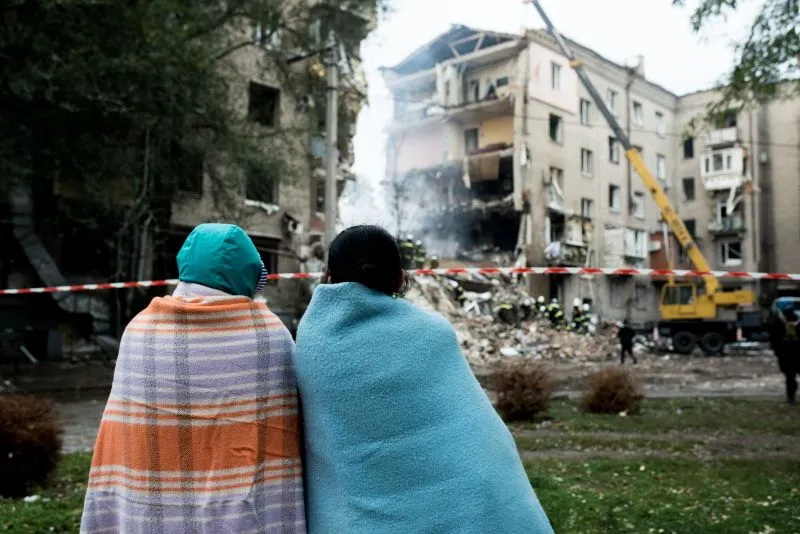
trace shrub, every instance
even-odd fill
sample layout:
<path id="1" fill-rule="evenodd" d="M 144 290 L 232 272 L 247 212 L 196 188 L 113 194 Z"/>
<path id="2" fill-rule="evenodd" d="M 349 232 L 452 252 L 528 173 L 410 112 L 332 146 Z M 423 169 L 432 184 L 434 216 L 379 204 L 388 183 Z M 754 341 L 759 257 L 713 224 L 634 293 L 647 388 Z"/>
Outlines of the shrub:
<path id="1" fill-rule="evenodd" d="M 634 374 L 623 368 L 614 367 L 601 370 L 590 375 L 587 388 L 583 396 L 581 405 L 583 410 L 592 413 L 604 413 L 609 414 L 625 412 L 637 412 L 644 397 L 642 384 Z"/>
<path id="2" fill-rule="evenodd" d="M 497 394 L 496 409 L 506 422 L 521 421 L 530 421 L 548 409 L 554 386 L 552 379 L 542 365 L 525 362 L 518 362 L 504 366 L 493 378 L 494 388 Z"/>
<path id="3" fill-rule="evenodd" d="M 61 451 L 61 438 L 62 430 L 53 404 L 49 401 L 35 397 L 11 395 L 0 397 L 0 474 L 0 496 L 11 497 L 22 497 L 35 488 L 46 484 L 57 466 Z"/>

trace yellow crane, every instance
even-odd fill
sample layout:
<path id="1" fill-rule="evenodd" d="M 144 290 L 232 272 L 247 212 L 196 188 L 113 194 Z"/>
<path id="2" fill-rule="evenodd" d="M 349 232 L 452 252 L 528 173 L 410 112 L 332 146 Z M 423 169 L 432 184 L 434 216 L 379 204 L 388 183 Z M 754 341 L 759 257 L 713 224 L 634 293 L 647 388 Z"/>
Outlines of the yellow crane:
<path id="1" fill-rule="evenodd" d="M 699 341 L 706 353 L 718 353 L 723 351 L 725 342 L 735 340 L 736 321 L 720 318 L 720 308 L 735 309 L 743 305 L 754 305 L 756 301 L 754 293 L 747 290 L 723 291 L 717 278 L 710 273 L 711 267 L 673 207 L 660 184 L 649 171 L 638 150 L 634 147 L 588 76 L 581 62 L 571 50 L 566 42 L 554 26 L 538 0 L 525 0 L 535 7 L 553 38 L 614 133 L 616 138 L 624 148 L 626 156 L 644 183 L 679 244 L 687 252 L 695 271 L 702 272 L 703 288 L 696 281 L 676 282 L 672 276 L 662 289 L 660 296 L 660 316 L 659 331 L 664 335 L 671 336 L 677 352 L 690 352 Z"/>

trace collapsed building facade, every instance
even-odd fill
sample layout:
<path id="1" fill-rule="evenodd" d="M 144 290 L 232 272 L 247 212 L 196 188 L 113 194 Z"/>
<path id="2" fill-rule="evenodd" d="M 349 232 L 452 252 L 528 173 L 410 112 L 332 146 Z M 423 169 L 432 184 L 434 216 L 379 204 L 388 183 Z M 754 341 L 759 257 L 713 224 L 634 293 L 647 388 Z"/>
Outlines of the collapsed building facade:
<path id="1" fill-rule="evenodd" d="M 412 228 L 432 252 L 444 258 L 480 264 L 630 267 L 691 268 L 672 237 L 665 237 L 661 214 L 585 89 L 546 31 L 530 30 L 516 36 L 455 25 L 393 67 L 383 69 L 383 77 L 395 100 L 395 113 L 389 132 L 387 180 L 407 184 L 407 201 L 421 208 Z M 800 269 L 800 259 L 787 252 L 769 264 L 761 235 L 768 227 L 760 221 L 760 232 L 745 220 L 759 221 L 781 204 L 788 219 L 768 228 L 774 237 L 786 232 L 796 242 L 800 236 L 788 220 L 800 211 L 800 193 L 797 188 L 798 149 L 781 151 L 781 145 L 758 152 L 759 140 L 729 114 L 697 131 L 688 125 L 701 123 L 708 104 L 716 98 L 714 91 L 680 97 L 646 79 L 642 57 L 626 65 L 617 64 L 576 43 L 568 41 L 608 104 L 693 233 L 715 270 Z M 665 281 L 627 277 L 532 277 L 532 292 L 570 302 L 576 298 L 589 303 L 607 319 L 651 320 L 658 315 L 658 289 Z M 800 117 L 796 100 L 771 104 L 757 111 L 762 129 L 750 125 L 749 131 L 774 136 L 777 115 Z M 768 164 L 781 169 L 769 173 L 772 189 L 760 188 L 754 165 L 760 165 L 762 185 Z M 786 136 L 797 144 L 798 128 L 787 123 Z"/>

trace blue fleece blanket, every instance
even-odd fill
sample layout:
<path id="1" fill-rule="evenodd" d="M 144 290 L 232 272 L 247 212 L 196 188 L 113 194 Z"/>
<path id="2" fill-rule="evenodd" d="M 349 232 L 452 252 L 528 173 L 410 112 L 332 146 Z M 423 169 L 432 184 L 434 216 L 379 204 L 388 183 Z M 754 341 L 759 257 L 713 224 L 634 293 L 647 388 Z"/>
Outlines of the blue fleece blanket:
<path id="1" fill-rule="evenodd" d="M 306 449 L 305 469 L 308 529 L 311 534 L 453 533 L 478 534 L 549 533 L 553 532 L 524 471 L 512 437 L 463 359 L 454 331 L 444 318 L 424 312 L 403 299 L 393 299 L 355 283 L 318 286 L 297 333 L 296 370 L 303 411 Z"/>

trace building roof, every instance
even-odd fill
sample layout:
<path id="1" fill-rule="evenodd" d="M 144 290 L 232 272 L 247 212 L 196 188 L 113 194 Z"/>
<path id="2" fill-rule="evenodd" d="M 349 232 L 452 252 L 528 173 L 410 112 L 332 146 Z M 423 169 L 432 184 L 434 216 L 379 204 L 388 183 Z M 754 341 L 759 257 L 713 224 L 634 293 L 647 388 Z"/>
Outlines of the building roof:
<path id="1" fill-rule="evenodd" d="M 448 31 L 441 34 L 417 49 L 395 66 L 380 69 L 392 72 L 400 76 L 406 76 L 434 68 L 437 64 L 457 57 L 458 53 L 463 55 L 522 38 L 518 35 L 491 31 L 460 25 L 452 25 Z M 565 36 L 565 40 L 575 51 L 579 55 L 592 58 L 613 68 L 624 70 L 631 68 L 606 58 L 592 49 L 577 42 Z M 676 98 L 680 96 L 658 84 L 643 78 L 645 83 Z M 537 34 L 554 44 L 556 43 L 545 29 L 535 29 L 528 32 Z M 482 34 L 483 40 L 479 41 Z"/>
<path id="2" fill-rule="evenodd" d="M 460 25 L 452 25 L 448 31 L 439 35 L 417 49 L 395 66 L 381 69 L 393 72 L 401 76 L 405 76 L 434 68 L 437 64 L 454 58 L 460 55 L 465 55 L 500 44 L 520 39 L 518 35 L 482 30 Z"/>

